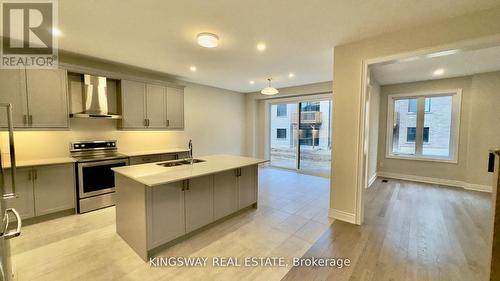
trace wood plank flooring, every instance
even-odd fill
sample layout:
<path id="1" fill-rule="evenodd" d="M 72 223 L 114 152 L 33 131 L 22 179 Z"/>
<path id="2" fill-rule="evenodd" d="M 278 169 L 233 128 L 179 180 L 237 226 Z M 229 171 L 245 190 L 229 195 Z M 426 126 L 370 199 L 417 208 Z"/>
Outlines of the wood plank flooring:
<path id="1" fill-rule="evenodd" d="M 63 280 L 200 280 L 279 280 L 288 272 L 289 268 L 241 268 L 215 268 L 210 266 L 201 268 L 169 267 L 153 268 L 143 261 L 115 232 L 115 208 L 107 208 L 85 214 L 69 216 L 23 227 L 21 236 L 11 240 L 14 270 L 18 281 Z M 281 256 L 289 258 L 302 256 L 330 225 L 332 221 L 328 218 L 329 196 L 329 179 L 298 174 L 293 172 L 270 168 L 260 169 L 259 208 L 250 210 L 223 222 L 161 252 L 156 256 L 165 257 L 169 256 L 216 257 Z"/>
<path id="2" fill-rule="evenodd" d="M 365 194 L 365 225 L 355 226 L 336 220 L 330 227 L 306 253 L 303 257 L 336 257 L 349 258 L 352 262 L 352 266 L 341 269 L 318 267 L 293 267 L 283 279 L 287 281 L 298 280 L 354 280 L 373 281 L 377 280 L 418 281 L 445 280 L 456 281 L 478 281 L 487 280 L 488 237 L 490 230 L 490 194 L 467 191 L 461 189 L 395 180 L 390 180 L 387 184 L 378 180 Z"/>

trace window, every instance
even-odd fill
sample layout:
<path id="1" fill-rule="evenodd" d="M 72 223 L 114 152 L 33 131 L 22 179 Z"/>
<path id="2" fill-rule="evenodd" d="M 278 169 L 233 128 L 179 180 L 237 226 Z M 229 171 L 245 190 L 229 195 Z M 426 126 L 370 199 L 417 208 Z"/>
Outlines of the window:
<path id="1" fill-rule="evenodd" d="M 417 111 L 417 105 L 418 99 L 414 98 L 413 99 L 409 99 L 408 106 L 408 112 L 411 113 L 416 113 Z M 425 98 L 425 111 L 426 113 L 430 112 L 431 100 L 430 98 Z"/>
<path id="2" fill-rule="evenodd" d="M 285 104 L 278 104 L 277 107 L 277 117 L 286 117 L 287 115 L 287 105 Z"/>
<path id="3" fill-rule="evenodd" d="M 287 131 L 286 129 L 282 128 L 278 128 L 276 131 L 276 135 L 277 139 L 286 139 Z"/>
<path id="4" fill-rule="evenodd" d="M 404 94 L 390 95 L 388 98 L 387 157 L 392 158 L 398 158 L 424 160 L 435 160 L 449 162 L 456 162 L 457 159 L 461 96 L 461 90 L 455 90 L 420 94 Z M 420 102 L 424 103 L 423 108 L 419 109 Z"/>
<path id="5" fill-rule="evenodd" d="M 415 142 L 416 138 L 416 127 L 407 127 L 407 142 Z M 428 143 L 429 141 L 429 127 L 424 127 L 423 137 L 423 141 L 424 143 Z"/>

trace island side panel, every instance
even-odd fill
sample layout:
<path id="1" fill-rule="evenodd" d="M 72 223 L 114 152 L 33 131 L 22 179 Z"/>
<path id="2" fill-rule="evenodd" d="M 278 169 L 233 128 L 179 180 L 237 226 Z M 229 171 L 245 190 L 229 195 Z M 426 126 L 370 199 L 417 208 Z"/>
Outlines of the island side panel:
<path id="1" fill-rule="evenodd" d="M 146 186 L 119 174 L 115 172 L 115 182 L 116 192 L 115 196 L 116 202 L 116 231 L 129 246 L 145 261 L 148 259 L 147 244 L 146 206 Z"/>
<path id="2" fill-rule="evenodd" d="M 258 180 L 257 176 L 258 172 L 258 166 L 256 165 L 248 166 L 240 169 L 240 174 L 238 178 L 239 186 L 239 209 L 241 209 L 252 205 L 256 207 L 258 196 Z"/>

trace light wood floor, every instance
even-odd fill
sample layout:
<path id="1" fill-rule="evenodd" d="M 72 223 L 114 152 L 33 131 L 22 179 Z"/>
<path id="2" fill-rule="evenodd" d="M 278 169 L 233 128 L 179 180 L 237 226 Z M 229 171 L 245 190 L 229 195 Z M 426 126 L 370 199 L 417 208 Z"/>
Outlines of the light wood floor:
<path id="1" fill-rule="evenodd" d="M 24 227 L 21 236 L 12 240 L 13 265 L 18 280 L 48 280 L 52 281 L 67 280 L 257 280 L 280 280 L 291 268 L 152 268 L 135 254 L 115 232 L 115 211 L 113 207 L 80 215 L 73 215 Z M 158 254 L 157 256 L 199 256 L 203 257 L 226 256 L 234 257 L 253 256 L 278 256 L 291 257 L 302 256 L 332 223 L 328 218 L 329 196 L 329 179 L 298 174 L 293 172 L 269 168 L 265 168 L 260 170 L 259 208 L 250 210 L 196 235 L 181 243 Z"/>
<path id="2" fill-rule="evenodd" d="M 472 281 L 485 280 L 487 265 L 487 241 L 490 229 L 490 194 L 467 191 L 460 189 L 394 180 L 384 183 L 377 180 L 376 184 L 366 192 L 365 225 L 360 227 L 336 221 L 306 253 L 304 257 L 349 257 L 354 265 L 344 269 L 293 267 L 283 280 L 289 281 L 294 280 L 389 280 L 402 281 L 406 280 L 425 281 L 429 280 Z"/>

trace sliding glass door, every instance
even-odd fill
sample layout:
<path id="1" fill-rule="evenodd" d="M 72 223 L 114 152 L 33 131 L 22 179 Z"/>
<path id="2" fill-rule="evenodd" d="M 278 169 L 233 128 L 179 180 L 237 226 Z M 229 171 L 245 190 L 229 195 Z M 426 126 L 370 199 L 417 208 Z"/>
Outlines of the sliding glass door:
<path id="1" fill-rule="evenodd" d="M 290 102 L 276 103 L 272 103 L 270 107 L 270 158 L 272 166 L 291 169 L 296 169 L 305 173 L 329 177 L 331 165 L 331 125 L 332 103 L 330 99 L 307 99 Z"/>
<path id="2" fill-rule="evenodd" d="M 294 119 L 297 114 L 298 106 L 296 103 L 281 103 L 277 104 L 272 104 L 270 110 L 270 140 L 270 158 L 272 166 L 291 169 L 295 169 L 297 165 L 297 126 L 296 121 L 294 124 Z"/>

